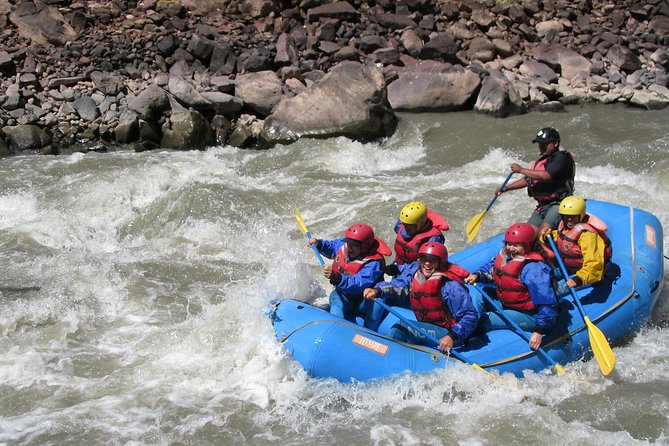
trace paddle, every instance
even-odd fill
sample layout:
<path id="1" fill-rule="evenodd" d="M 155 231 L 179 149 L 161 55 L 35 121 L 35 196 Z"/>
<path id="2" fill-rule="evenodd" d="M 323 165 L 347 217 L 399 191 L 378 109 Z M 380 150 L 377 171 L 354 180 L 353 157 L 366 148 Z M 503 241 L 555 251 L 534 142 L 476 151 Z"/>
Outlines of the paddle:
<path id="1" fill-rule="evenodd" d="M 294 208 L 295 214 L 295 218 L 298 224 L 308 240 L 312 238 L 312 236 L 305 223 L 298 208 L 296 207 Z M 312 244 L 311 246 L 315 254 L 321 265 L 321 266 L 325 266 L 325 262 L 318 250 L 316 244 Z M 349 302 L 347 298 L 343 294 L 339 293 L 335 286 L 334 291 L 339 297 L 343 302 Z"/>
<path id="2" fill-rule="evenodd" d="M 386 304 L 380 299 L 375 299 L 374 302 L 378 304 L 391 313 L 407 325 L 417 331 L 420 332 L 438 346 L 440 343 L 439 339 L 432 335 L 423 328 L 415 324 L 406 318 Z M 453 349 L 451 349 L 449 354 L 453 356 L 457 359 L 491 376 L 497 377 L 475 363 L 473 363 Z"/>
<path id="3" fill-rule="evenodd" d="M 493 299 L 483 290 L 479 284 L 475 284 L 474 286 L 488 304 L 492 306 L 494 310 L 507 324 L 511 326 L 516 333 L 529 344 L 530 339 L 524 330 L 522 330 L 520 326 L 508 316 L 497 302 Z M 559 374 L 565 374 L 566 372 L 563 367 L 551 358 L 541 347 L 536 350 L 549 364 L 551 364 Z"/>
<path id="4" fill-rule="evenodd" d="M 497 192 L 487 206 L 484 211 L 472 217 L 466 226 L 466 230 L 468 241 L 471 242 L 475 238 L 479 231 L 483 218 L 488 211 L 492 206 L 498 197 Z M 510 172 L 502 184 L 499 188 L 499 190 L 503 189 L 513 174 L 513 172 Z"/>
<path id="5" fill-rule="evenodd" d="M 603 332 L 593 324 L 585 313 L 584 309 L 573 288 L 569 288 L 572 298 L 580 313 L 587 327 L 589 336 L 590 344 L 601 371 L 604 376 L 609 375 L 615 366 L 616 360 L 615 356 Z M 567 281 L 569 276 L 563 261 L 555 244 L 551 236 L 545 236 L 555 254 L 560 270 Z"/>
<path id="6" fill-rule="evenodd" d="M 312 236 L 307 227 L 304 221 L 298 208 L 296 207 L 294 208 L 295 214 L 295 218 L 302 231 L 305 235 L 308 240 L 312 238 Z M 321 255 L 318 251 L 316 244 L 312 244 L 311 246 L 318 259 L 321 264 L 321 266 L 325 266 L 325 262 Z"/>

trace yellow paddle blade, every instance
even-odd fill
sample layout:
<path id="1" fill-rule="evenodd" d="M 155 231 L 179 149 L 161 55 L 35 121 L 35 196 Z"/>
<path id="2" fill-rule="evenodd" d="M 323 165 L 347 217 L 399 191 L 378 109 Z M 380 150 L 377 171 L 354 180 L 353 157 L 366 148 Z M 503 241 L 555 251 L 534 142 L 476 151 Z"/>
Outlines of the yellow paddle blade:
<path id="1" fill-rule="evenodd" d="M 566 374 L 566 372 L 562 366 L 556 363 L 554 367 L 558 374 L 562 375 Z"/>
<path id="2" fill-rule="evenodd" d="M 613 369 L 616 363 L 616 358 L 603 332 L 590 321 L 589 317 L 585 316 L 584 320 L 588 329 L 589 338 L 592 349 L 601 371 L 604 376 L 609 375 Z"/>
<path id="3" fill-rule="evenodd" d="M 482 367 L 475 363 L 471 363 L 471 364 L 473 368 L 482 372 L 494 378 L 497 378 L 497 376 L 493 374 L 482 368 Z"/>
<path id="4" fill-rule="evenodd" d="M 295 218 L 303 233 L 305 234 L 309 232 L 303 219 L 297 207 L 294 208 L 295 212 Z"/>
<path id="5" fill-rule="evenodd" d="M 475 215 L 468 223 L 466 227 L 466 231 L 468 240 L 470 243 L 475 238 L 479 231 L 483 218 L 487 212 L 487 210 L 480 213 Z"/>

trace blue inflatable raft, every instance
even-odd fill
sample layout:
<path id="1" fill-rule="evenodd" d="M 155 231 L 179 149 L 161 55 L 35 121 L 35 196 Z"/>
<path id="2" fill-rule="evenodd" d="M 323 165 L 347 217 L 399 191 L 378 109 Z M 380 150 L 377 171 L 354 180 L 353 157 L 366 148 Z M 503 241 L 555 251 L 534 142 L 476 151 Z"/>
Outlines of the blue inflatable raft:
<path id="1" fill-rule="evenodd" d="M 277 338 L 311 376 L 336 379 L 343 382 L 371 380 L 406 372 L 427 372 L 450 366 L 460 361 L 436 349 L 394 341 L 386 335 L 398 318 L 389 312 L 377 333 L 332 315 L 320 308 L 295 300 L 283 300 L 274 307 L 271 316 Z M 663 231 L 660 223 L 654 215 L 638 209 L 614 204 L 588 200 L 588 211 L 606 222 L 613 249 L 612 260 L 607 269 L 606 278 L 595 285 L 577 289 L 577 294 L 588 317 L 612 344 L 639 329 L 650 316 L 660 294 L 663 282 Z M 492 331 L 472 339 L 457 350 L 458 356 L 489 371 L 509 372 L 521 377 L 525 370 L 538 371 L 552 367 L 546 358 L 530 349 L 526 341 L 517 333 L 510 329 Z M 559 321 L 556 327 L 544 337 L 542 348 L 555 362 L 563 364 L 592 356 L 588 330 L 580 313 L 569 295 L 562 298 Z M 499 251 L 503 240 L 501 234 L 449 256 L 449 260 L 473 271 Z M 408 319 L 416 320 L 410 309 L 392 308 Z M 472 296 L 479 292 L 477 288 L 468 287 Z"/>

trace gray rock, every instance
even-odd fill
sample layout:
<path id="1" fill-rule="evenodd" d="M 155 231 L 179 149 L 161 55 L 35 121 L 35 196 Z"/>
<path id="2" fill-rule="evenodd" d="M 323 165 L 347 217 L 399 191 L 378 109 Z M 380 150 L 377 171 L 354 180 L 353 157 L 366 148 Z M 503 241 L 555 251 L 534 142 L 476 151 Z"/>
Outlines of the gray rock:
<path id="1" fill-rule="evenodd" d="M 52 137 L 39 127 L 34 125 L 18 125 L 11 127 L 3 127 L 3 131 L 7 136 L 7 140 L 10 150 L 14 152 L 18 152 L 30 150 L 39 150 L 49 146 L 52 142 Z"/>
<path id="2" fill-rule="evenodd" d="M 324 41 L 320 41 L 318 44 L 318 49 L 322 52 L 330 55 L 338 52 L 342 49 L 341 45 L 338 44 L 334 42 Z"/>
<path id="3" fill-rule="evenodd" d="M 161 142 L 162 136 L 161 130 L 159 126 L 154 123 L 141 119 L 138 120 L 139 134 L 139 139 L 143 141 L 150 141 L 158 144 Z"/>
<path id="4" fill-rule="evenodd" d="M 216 44 L 213 48 L 209 67 L 211 72 L 226 75 L 234 74 L 236 69 L 237 57 L 232 48 L 228 43 L 222 42 Z"/>
<path id="5" fill-rule="evenodd" d="M 192 107 L 198 110 L 206 110 L 211 108 L 211 104 L 202 96 L 191 82 L 178 76 L 171 76 L 168 83 L 168 91 L 183 105 L 187 107 Z"/>
<path id="6" fill-rule="evenodd" d="M 397 119 L 388 102 L 385 82 L 382 71 L 374 66 L 350 62 L 343 62 L 335 67 L 318 83 L 303 93 L 280 102 L 275 111 L 265 120 L 263 130 L 260 136 L 263 143 L 270 146 L 280 142 L 289 142 L 304 136 L 323 137 L 345 136 L 356 140 L 368 140 L 391 135 L 397 124 Z"/>
<path id="7" fill-rule="evenodd" d="M 563 26 L 561 22 L 556 20 L 546 20 L 548 21 L 543 21 L 536 24 L 536 30 L 539 37 L 545 38 L 546 41 L 554 41 L 558 37 L 560 32 L 563 30 Z"/>
<path id="8" fill-rule="evenodd" d="M 217 92 L 201 92 L 200 94 L 211 106 L 216 113 L 228 117 L 235 116 L 242 108 L 244 104 L 243 100 L 234 96 L 224 93 L 216 91 Z"/>
<path id="9" fill-rule="evenodd" d="M 292 37 L 288 33 L 283 33 L 277 38 L 276 49 L 276 55 L 273 61 L 279 65 L 288 65 L 297 62 L 299 58 L 297 47 Z"/>
<path id="10" fill-rule="evenodd" d="M 476 111 L 492 115 L 498 117 L 506 117 L 512 115 L 525 113 L 526 110 L 521 97 L 516 89 L 500 71 L 492 71 L 488 77 L 484 79 L 474 107 Z"/>
<path id="11" fill-rule="evenodd" d="M 72 41 L 76 40 L 77 34 L 74 30 L 65 20 L 63 16 L 56 7 L 48 6 L 41 2 L 36 3 L 30 2 L 23 2 L 9 15 L 9 19 L 17 27 L 19 35 L 35 44 L 45 46 L 52 44 L 62 46 L 68 41 Z"/>
<path id="12" fill-rule="evenodd" d="M 96 88 L 106 95 L 116 95 L 127 90 L 126 89 L 123 80 L 120 76 L 108 73 L 104 73 L 99 71 L 94 71 L 89 74 L 91 79 Z"/>
<path id="13" fill-rule="evenodd" d="M 316 22 L 323 18 L 334 18 L 342 20 L 351 21 L 357 20 L 359 13 L 351 4 L 345 1 L 336 2 L 325 4 L 312 8 L 307 11 L 307 22 Z"/>
<path id="14" fill-rule="evenodd" d="M 430 111 L 437 112 L 463 110 L 465 104 L 471 101 L 481 82 L 479 76 L 471 71 L 460 67 L 444 68 L 438 72 L 418 71 L 404 71 L 399 73 L 399 78 L 388 85 L 388 98 L 393 110 L 421 112 Z"/>
<path id="15" fill-rule="evenodd" d="M 471 60 L 477 60 L 485 63 L 494 59 L 496 55 L 495 48 L 491 41 L 484 37 L 477 37 L 470 41 L 469 46 L 467 50 L 467 57 Z"/>
<path id="16" fill-rule="evenodd" d="M 24 102 L 22 97 L 20 93 L 20 89 L 18 84 L 10 84 L 5 92 L 5 100 L 2 106 L 3 109 L 9 111 L 15 110 L 23 106 Z"/>
<path id="17" fill-rule="evenodd" d="M 565 110 L 564 103 L 563 103 L 559 101 L 551 101 L 540 104 L 536 107 L 537 111 L 544 112 L 561 112 Z"/>
<path id="18" fill-rule="evenodd" d="M 100 115 L 97 105 L 94 100 L 90 97 L 85 96 L 78 99 L 72 102 L 72 106 L 76 112 L 80 117 L 86 121 L 93 121 L 99 117 Z"/>
<path id="19" fill-rule="evenodd" d="M 509 40 L 496 38 L 491 42 L 497 54 L 503 58 L 508 58 L 514 56 L 514 51 L 513 45 Z"/>
<path id="20" fill-rule="evenodd" d="M 381 48 L 373 52 L 373 54 L 369 56 L 371 60 L 376 63 L 379 63 L 385 66 L 388 65 L 395 65 L 400 63 L 400 55 L 399 51 L 395 48 Z"/>
<path id="21" fill-rule="evenodd" d="M 179 47 L 179 42 L 175 36 L 170 33 L 164 37 L 159 40 L 156 45 L 159 52 L 164 56 L 168 56 L 172 55 L 175 50 Z"/>
<path id="22" fill-rule="evenodd" d="M 360 38 L 359 42 L 358 47 L 361 52 L 369 54 L 380 48 L 384 48 L 388 46 L 388 41 L 384 38 L 380 36 L 371 35 L 367 35 Z"/>
<path id="23" fill-rule="evenodd" d="M 255 47 L 243 51 L 237 58 L 237 63 L 236 70 L 240 73 L 244 73 L 266 71 L 273 69 L 273 59 L 270 49 L 259 47 Z"/>
<path id="24" fill-rule="evenodd" d="M 189 64 L 186 60 L 178 60 L 170 67 L 169 71 L 169 75 L 179 77 L 186 78 L 190 78 L 193 76 L 194 72 L 193 68 Z"/>
<path id="25" fill-rule="evenodd" d="M 358 50 L 354 47 L 349 45 L 338 50 L 332 57 L 333 61 L 338 62 L 347 60 L 352 61 L 360 61 L 360 54 Z"/>
<path id="26" fill-rule="evenodd" d="M 237 120 L 232 128 L 229 140 L 229 144 L 234 147 L 241 148 L 247 148 L 255 146 L 262 131 L 263 122 L 252 115 L 243 114 Z"/>
<path id="27" fill-rule="evenodd" d="M 277 74 L 272 71 L 263 71 L 261 72 L 238 75 L 235 82 L 235 95 L 243 101 L 245 105 L 262 117 L 268 116 L 274 108 L 283 98 L 283 85 Z"/>
<path id="28" fill-rule="evenodd" d="M 415 30 L 411 29 L 407 29 L 402 32 L 400 39 L 402 46 L 406 49 L 407 53 L 414 57 L 418 57 L 423 46 L 423 42 L 421 38 L 416 34 Z"/>
<path id="29" fill-rule="evenodd" d="M 16 66 L 12 58 L 7 51 L 0 51 L 0 73 L 6 76 L 12 76 L 16 71 Z"/>
<path id="30" fill-rule="evenodd" d="M 0 156 L 7 156 L 12 154 L 11 150 L 10 150 L 8 145 L 1 137 L 0 139 Z"/>
<path id="31" fill-rule="evenodd" d="M 205 37 L 194 34 L 191 39 L 187 47 L 187 51 L 190 53 L 196 58 L 202 61 L 208 62 L 211 57 L 215 43 L 214 41 L 209 39 Z"/>
<path id="32" fill-rule="evenodd" d="M 210 86 L 215 90 L 223 93 L 234 94 L 235 84 L 235 80 L 228 76 L 212 76 L 210 80 Z"/>
<path id="33" fill-rule="evenodd" d="M 606 56 L 611 62 L 627 73 L 633 72 L 641 68 L 641 62 L 638 56 L 635 54 L 628 48 L 621 45 L 614 45 L 609 48 Z"/>
<path id="34" fill-rule="evenodd" d="M 116 142 L 124 144 L 139 140 L 139 134 L 138 115 L 133 112 L 127 112 L 122 114 L 119 120 L 119 124 L 115 128 L 114 133 Z"/>
<path id="35" fill-rule="evenodd" d="M 245 14 L 255 18 L 266 17 L 272 13 L 280 12 L 281 6 L 281 2 L 274 0 L 243 0 L 239 2 L 239 11 L 243 14 Z"/>
<path id="36" fill-rule="evenodd" d="M 431 59 L 440 61 L 457 63 L 458 61 L 457 54 L 460 49 L 460 44 L 453 37 L 450 33 L 440 33 L 428 41 L 421 49 L 419 56 L 422 59 Z"/>
<path id="37" fill-rule="evenodd" d="M 416 22 L 406 15 L 401 14 L 387 13 L 376 14 L 376 17 L 379 25 L 388 28 L 392 30 L 398 30 L 406 28 L 414 28 L 417 26 Z"/>
<path id="38" fill-rule="evenodd" d="M 215 145 L 215 133 L 205 118 L 197 110 L 190 110 L 183 108 L 176 108 L 173 106 L 171 115 L 168 121 L 163 125 L 162 132 L 161 147 L 183 150 L 190 150 L 194 149 L 199 150 Z"/>
<path id="39" fill-rule="evenodd" d="M 549 83 L 558 81 L 558 76 L 556 72 L 547 65 L 542 63 L 530 60 L 525 60 L 519 68 L 520 73 L 530 77 L 540 78 Z"/>
<path id="40" fill-rule="evenodd" d="M 156 120 L 169 106 L 169 102 L 165 90 L 155 85 L 150 85 L 137 96 L 128 102 L 128 109 L 135 112 L 142 118 L 148 120 Z"/>
<path id="41" fill-rule="evenodd" d="M 665 108 L 669 103 L 669 99 L 664 97 L 659 96 L 651 92 L 646 91 L 636 90 L 630 100 L 630 104 L 645 108 L 649 110 L 659 110 Z"/>
<path id="42" fill-rule="evenodd" d="M 71 86 L 76 85 L 80 82 L 84 82 L 87 78 L 84 76 L 73 76 L 69 77 L 62 77 L 50 79 L 48 82 L 48 88 L 52 89 L 56 89 L 62 86 Z"/>

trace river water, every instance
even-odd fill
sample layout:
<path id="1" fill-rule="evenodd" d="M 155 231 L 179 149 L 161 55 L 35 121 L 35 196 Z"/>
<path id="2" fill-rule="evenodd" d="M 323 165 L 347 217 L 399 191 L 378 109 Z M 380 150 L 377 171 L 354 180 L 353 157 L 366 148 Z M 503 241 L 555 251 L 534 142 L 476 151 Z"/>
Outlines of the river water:
<path id="1" fill-rule="evenodd" d="M 564 146 L 577 160 L 577 192 L 586 197 L 632 205 L 655 213 L 667 229 L 669 221 L 669 110 L 651 112 L 610 106 L 572 107 L 560 114 L 535 113 L 501 120 L 471 113 L 402 115 L 398 133 L 382 143 L 363 144 L 340 138 L 320 141 L 306 140 L 267 151 L 244 151 L 222 146 L 201 152 L 120 152 L 0 158 L 0 244 L 3 261 L 0 283 L 0 443 L 15 445 L 63 444 L 198 445 L 330 445 L 669 444 L 669 285 L 666 279 L 660 305 L 645 328 L 614 349 L 618 363 L 612 377 L 602 377 L 594 359 L 565 365 L 569 377 L 540 373 L 494 379 L 463 366 L 424 375 L 405 375 L 377 382 L 347 384 L 311 378 L 281 349 L 266 314 L 273 299 L 295 298 L 307 301 L 322 299 L 330 289 L 293 218 L 293 206 L 298 206 L 314 236 L 336 238 L 353 222 L 369 222 L 388 243 L 393 240 L 392 225 L 405 202 L 420 199 L 449 219 L 448 246 L 452 253 L 466 246 L 465 223 L 488 204 L 512 161 L 527 165 L 539 155 L 531 140 L 539 128 L 552 125 L 561 131 Z M 522 191 L 502 195 L 485 217 L 478 238 L 484 239 L 529 216 L 533 203 Z M 667 238 L 662 251 L 669 254 Z"/>

